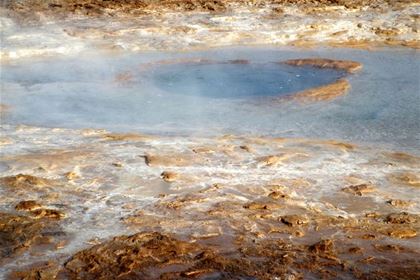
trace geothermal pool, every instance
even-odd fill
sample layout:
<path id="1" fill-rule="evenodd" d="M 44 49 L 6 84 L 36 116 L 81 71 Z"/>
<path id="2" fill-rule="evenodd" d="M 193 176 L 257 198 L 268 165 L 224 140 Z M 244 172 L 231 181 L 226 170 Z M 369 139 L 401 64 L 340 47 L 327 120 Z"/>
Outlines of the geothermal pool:
<path id="1" fill-rule="evenodd" d="M 215 63 L 179 63 L 160 66 L 153 68 L 152 73 L 149 77 L 153 81 L 157 88 L 161 89 L 166 93 L 186 95 L 194 97 L 231 99 L 232 98 L 250 98 L 254 99 L 261 98 L 264 103 L 264 97 L 279 97 L 301 91 L 310 88 L 325 85 L 335 81 L 339 78 L 343 77 L 344 73 L 336 70 L 326 69 L 320 69 L 313 67 L 307 67 L 303 66 L 299 67 L 287 65 L 280 62 L 258 63 L 259 62 L 250 63 L 245 60 L 240 61 L 230 61 Z M 202 107 L 207 106 L 204 101 Z M 195 105 L 200 108 L 200 103 Z"/>
<path id="2" fill-rule="evenodd" d="M 375 51 L 334 49 L 299 50 L 260 48 L 229 48 L 206 51 L 183 53 L 156 53 L 104 56 L 96 54 L 67 58 L 23 60 L 10 63 L 2 67 L 2 103 L 10 108 L 2 117 L 3 124 L 23 124 L 50 127 L 77 128 L 101 128 L 118 131 L 179 135 L 213 135 L 221 133 L 229 133 L 274 136 L 307 137 L 348 140 L 353 142 L 378 143 L 404 149 L 414 150 L 419 148 L 419 109 L 420 105 L 418 72 L 419 60 L 415 50 L 404 49 Z M 279 101 L 276 97 L 293 94 L 295 92 L 329 83 L 344 76 L 350 81 L 351 89 L 347 94 L 332 101 L 306 104 Z M 295 67 L 277 63 L 290 58 L 317 57 L 354 60 L 362 63 L 364 67 L 361 72 L 351 75 L 331 69 L 317 69 L 310 67 Z M 214 60 L 220 63 L 182 63 L 191 59 Z M 173 61 L 165 64 L 153 65 L 162 61 Z M 240 60 L 247 60 L 249 64 L 242 64 Z M 222 63 L 231 60 L 237 63 Z"/>

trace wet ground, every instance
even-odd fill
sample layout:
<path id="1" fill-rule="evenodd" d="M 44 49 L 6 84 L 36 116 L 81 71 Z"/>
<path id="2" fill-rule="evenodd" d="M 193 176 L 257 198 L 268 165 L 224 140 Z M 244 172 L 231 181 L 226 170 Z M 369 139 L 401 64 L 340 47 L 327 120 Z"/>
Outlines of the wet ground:
<path id="1" fill-rule="evenodd" d="M 176 54 L 160 53 L 122 57 L 80 57 L 76 59 L 21 61 L 3 67 L 2 102 L 1 212 L 2 276 L 14 279 L 94 279 L 154 279 L 271 279 L 275 277 L 350 279 L 415 279 L 418 275 L 419 188 L 418 125 L 418 83 L 415 78 L 418 62 L 414 52 L 406 49 L 384 50 L 380 52 L 333 50 L 302 51 L 240 48 Z M 334 79 L 347 79 L 351 89 L 321 100 L 307 99 L 307 89 L 289 96 L 302 96 L 298 99 L 273 96 L 222 96 L 217 86 L 207 87 L 209 94 L 195 96 L 197 89 L 217 81 L 207 76 L 201 81 L 199 72 L 190 73 L 196 86 L 180 93 L 181 82 L 172 87 L 166 79 L 188 75 L 189 67 L 219 67 L 225 64 L 232 67 L 237 79 L 247 79 L 251 72 L 245 67 L 271 66 L 249 77 L 255 81 L 265 70 L 269 75 L 261 80 L 279 86 L 289 81 L 271 76 L 293 75 L 298 87 L 305 86 L 296 75 L 332 74 L 325 82 L 335 85 Z M 320 56 L 350 59 L 363 63 L 331 60 L 287 60 Z M 223 77 L 238 94 L 244 89 L 227 75 Z M 272 61 L 283 61 L 279 69 Z M 324 93 L 325 86 L 314 86 Z M 385 69 L 400 69 L 398 73 Z M 210 64 L 209 57 L 218 61 Z"/>
<path id="2" fill-rule="evenodd" d="M 417 1 L 260 1 L 256 2 L 212 1 L 44 1 L 3 1 L 0 7 L 1 50 L 0 117 L 0 278 L 11 279 L 405 279 L 419 279 L 420 183 L 420 99 L 418 42 L 417 37 L 418 5 Z M 374 50 L 330 48 L 325 45 L 371 48 L 384 44 L 401 46 Z M 285 45 L 318 46 L 306 50 L 279 46 Z M 271 44 L 257 47 L 231 47 L 237 45 Z"/>
<path id="3" fill-rule="evenodd" d="M 180 279 L 188 277 L 206 279 L 259 279 L 285 277 L 305 278 L 414 279 L 418 276 L 419 207 L 417 198 L 419 193 L 419 158 L 410 154 L 376 148 L 368 148 L 343 142 L 323 140 L 226 136 L 213 138 L 148 136 L 137 134 L 111 134 L 105 131 L 56 129 L 4 125 L 3 130 L 3 169 L 1 181 L 2 270 L 3 276 L 18 270 L 17 278 L 30 275 L 45 275 L 28 279 L 50 279 L 53 274 L 65 279 L 121 278 L 126 279 Z M 146 235 L 124 236 L 144 231 Z"/>

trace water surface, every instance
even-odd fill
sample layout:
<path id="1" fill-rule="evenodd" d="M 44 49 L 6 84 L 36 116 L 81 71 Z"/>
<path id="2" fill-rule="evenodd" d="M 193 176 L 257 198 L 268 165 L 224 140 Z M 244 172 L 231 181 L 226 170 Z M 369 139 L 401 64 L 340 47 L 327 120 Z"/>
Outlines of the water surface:
<path id="1" fill-rule="evenodd" d="M 96 54 L 64 59 L 46 59 L 16 62 L 10 65 L 4 65 L 1 80 L 1 103 L 11 106 L 9 112 L 1 121 L 5 124 L 25 124 L 52 127 L 83 128 L 87 127 L 100 128 L 118 131 L 182 135 L 200 134 L 215 135 L 226 133 L 253 135 L 338 139 L 353 142 L 389 146 L 396 149 L 416 151 L 420 150 L 420 88 L 418 76 L 420 59 L 416 51 L 409 49 L 385 49 L 378 51 L 339 49 L 320 49 L 307 51 L 270 48 L 228 48 L 196 52 L 178 53 L 142 53 L 113 56 Z M 322 71 L 305 68 L 298 68 L 272 63 L 285 60 L 309 57 L 356 60 L 364 65 L 362 72 L 348 76 L 352 88 L 347 94 L 332 101 L 307 104 L 274 102 L 273 96 L 284 94 L 329 82 L 340 77 L 342 73 L 329 70 Z M 236 64 L 196 65 L 165 65 L 145 69 L 142 65 L 163 60 L 179 60 L 196 58 L 223 61 L 243 59 L 249 60 L 249 65 Z"/>

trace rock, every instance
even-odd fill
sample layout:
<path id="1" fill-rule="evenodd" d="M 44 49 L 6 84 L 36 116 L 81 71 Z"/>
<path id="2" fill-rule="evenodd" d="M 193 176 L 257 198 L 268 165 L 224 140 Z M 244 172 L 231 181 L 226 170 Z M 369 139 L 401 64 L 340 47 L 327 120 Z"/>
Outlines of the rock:
<path id="1" fill-rule="evenodd" d="M 420 157 L 415 156 L 407 153 L 399 152 L 384 152 L 384 155 L 389 159 L 396 162 L 414 166 L 418 166 L 418 165 L 420 162 Z"/>
<path id="2" fill-rule="evenodd" d="M 57 219 L 61 219 L 66 216 L 65 215 L 63 212 L 53 209 L 49 209 L 41 208 L 42 209 L 38 209 L 31 211 L 31 214 L 36 218 L 46 218 Z"/>
<path id="3" fill-rule="evenodd" d="M 306 159 L 308 155 L 307 154 L 293 151 L 289 151 L 287 152 L 281 153 L 277 155 L 273 155 L 261 157 L 257 159 L 258 163 L 258 166 L 276 166 L 282 163 L 284 163 L 301 159 Z"/>
<path id="4" fill-rule="evenodd" d="M 178 174 L 174 172 L 165 171 L 161 173 L 161 177 L 164 181 L 168 182 L 172 182 L 176 181 L 179 178 L 179 174 Z"/>
<path id="5" fill-rule="evenodd" d="M 405 208 L 411 206 L 413 203 L 409 201 L 407 201 L 396 199 L 390 199 L 392 200 L 388 200 L 387 203 L 395 207 Z"/>
<path id="6" fill-rule="evenodd" d="M 191 159 L 184 155 L 144 155 L 145 163 L 149 166 L 153 167 L 154 166 L 179 166 L 177 167 L 186 166 L 190 164 L 191 164 L 190 160 Z"/>
<path id="7" fill-rule="evenodd" d="M 376 249 L 380 251 L 391 251 L 398 252 L 406 250 L 404 248 L 404 247 L 398 245 L 392 244 L 389 244 L 385 245 L 374 245 L 375 249 Z"/>
<path id="8" fill-rule="evenodd" d="M 123 166 L 123 164 L 119 162 L 116 162 L 112 163 L 112 165 L 118 168 L 124 167 Z"/>
<path id="9" fill-rule="evenodd" d="M 71 279 L 116 279 L 120 278 L 129 279 L 136 279 L 136 276 L 142 275 L 141 279 L 152 279 L 156 278 L 150 268 L 155 268 L 173 264 L 184 265 L 194 262 L 194 257 L 200 252 L 200 248 L 197 244 L 180 241 L 171 237 L 154 232 L 147 232 L 143 233 L 139 233 L 129 236 L 122 236 L 116 237 L 111 240 L 76 253 L 65 265 L 65 269 L 69 274 Z"/>
<path id="10" fill-rule="evenodd" d="M 375 191 L 377 189 L 371 185 L 367 184 L 360 184 L 358 185 L 354 185 L 347 187 L 343 188 L 342 191 L 353 194 L 361 196 L 367 193 L 370 193 Z"/>
<path id="11" fill-rule="evenodd" d="M 361 239 L 369 240 L 373 240 L 377 238 L 378 237 L 374 234 L 368 233 L 364 234 L 361 236 Z"/>
<path id="12" fill-rule="evenodd" d="M 72 171 L 68 172 L 63 175 L 68 179 L 66 180 L 72 181 L 72 180 L 80 178 L 80 177 L 76 172 Z"/>
<path id="13" fill-rule="evenodd" d="M 250 147 L 246 145 L 242 145 L 238 147 L 240 148 L 240 149 L 250 153 L 254 152 L 252 151 L 254 150 Z"/>
<path id="14" fill-rule="evenodd" d="M 349 73 L 354 73 L 362 69 L 362 64 L 358 62 L 354 61 L 344 60 L 338 60 L 319 58 L 309 58 L 305 59 L 294 59 L 288 60 L 284 62 L 283 63 L 294 66 L 307 66 L 307 65 L 319 68 L 328 68 L 345 71 Z"/>
<path id="15" fill-rule="evenodd" d="M 326 85 L 308 89 L 303 91 L 298 92 L 288 96 L 283 97 L 280 99 L 285 99 L 294 100 L 305 103 L 310 102 L 329 101 L 334 99 L 340 96 L 345 94 L 350 88 L 349 82 L 345 79 L 341 79 L 334 82 Z"/>
<path id="16" fill-rule="evenodd" d="M 388 177 L 389 181 L 393 182 L 393 183 L 405 185 L 415 187 L 420 187 L 420 177 L 417 175 L 413 173 L 407 172 L 402 172 L 400 173 L 390 174 Z"/>
<path id="17" fill-rule="evenodd" d="M 392 229 L 388 231 L 388 235 L 395 238 L 405 239 L 406 238 L 412 238 L 417 236 L 417 231 L 413 229 L 407 228 L 399 228 L 395 229 Z"/>
<path id="18" fill-rule="evenodd" d="M 356 145 L 352 143 L 348 143 L 334 140 L 318 140 L 317 142 L 323 145 L 328 146 L 339 149 L 343 151 L 350 151 L 355 149 Z"/>
<path id="19" fill-rule="evenodd" d="M 10 278 L 12 279 L 33 280 L 48 280 L 57 279 L 57 276 L 60 270 L 60 266 L 56 262 L 52 261 L 47 261 L 49 262 L 42 263 L 27 269 L 21 269 L 12 273 Z"/>
<path id="20" fill-rule="evenodd" d="M 114 133 L 112 134 L 108 134 L 104 135 L 105 140 L 112 141 L 135 141 L 133 142 L 142 141 L 148 141 L 153 139 L 153 137 L 151 136 L 139 134 L 130 133 L 122 134 L 118 134 Z"/>
<path id="21" fill-rule="evenodd" d="M 197 153 L 202 154 L 200 153 L 207 154 L 211 154 L 215 152 L 215 150 L 211 148 L 207 147 L 198 147 L 191 150 L 195 153 Z"/>
<path id="22" fill-rule="evenodd" d="M 25 201 L 22 201 L 18 203 L 15 207 L 16 210 L 32 211 L 34 210 L 42 207 L 42 205 L 33 200 L 29 200 Z"/>
<path id="23" fill-rule="evenodd" d="M 14 188 L 29 189 L 35 186 L 36 187 L 41 187 L 49 185 L 51 185 L 52 182 L 50 180 L 30 175 L 20 174 L 17 175 L 0 178 L 0 184 L 4 185 L 10 188 Z"/>
<path id="24" fill-rule="evenodd" d="M 312 253 L 319 254 L 333 254 L 334 252 L 334 244 L 332 240 L 328 239 L 324 240 L 322 240 L 310 246 L 309 249 Z"/>
<path id="25" fill-rule="evenodd" d="M 398 224 L 409 224 L 417 222 L 417 216 L 406 212 L 403 212 L 399 213 L 393 213 L 388 215 L 385 220 L 387 223 Z"/>
<path id="26" fill-rule="evenodd" d="M 280 218 L 281 222 L 282 222 L 287 225 L 292 227 L 297 226 L 304 225 L 308 223 L 309 221 L 307 217 L 303 215 L 285 215 L 287 216 L 283 216 Z"/>
<path id="27" fill-rule="evenodd" d="M 0 213 L 0 263 L 6 259 L 20 254 L 32 247 L 35 244 L 37 244 L 37 240 L 42 240 L 44 236 L 43 232 L 48 230 L 51 231 L 56 230 L 57 225 L 51 221 L 43 219 L 34 219 L 30 216 L 9 214 L 10 213 Z"/>
<path id="28" fill-rule="evenodd" d="M 365 214 L 365 217 L 370 218 L 376 219 L 376 218 L 380 217 L 380 214 L 376 212 L 369 212 Z"/>
<path id="29" fill-rule="evenodd" d="M 259 202 L 255 201 L 242 206 L 246 209 L 253 210 L 272 210 L 281 208 L 281 206 L 277 204 L 268 202 Z"/>
<path id="30" fill-rule="evenodd" d="M 281 162 L 281 158 L 277 156 L 273 155 L 269 156 L 263 157 L 259 159 L 258 158 L 259 165 L 270 166 L 274 166 Z"/>
<path id="31" fill-rule="evenodd" d="M 357 254 L 358 254 L 362 252 L 363 250 L 362 248 L 358 247 L 351 247 L 348 251 L 350 252 L 348 253 Z"/>
<path id="32" fill-rule="evenodd" d="M 305 236 L 305 233 L 303 231 L 297 230 L 294 232 L 293 231 L 293 235 L 297 237 L 301 237 Z"/>
<path id="33" fill-rule="evenodd" d="M 272 191 L 268 196 L 271 198 L 276 200 L 281 199 L 286 199 L 290 197 L 286 194 L 281 193 L 283 192 L 276 191 Z"/>
<path id="34" fill-rule="evenodd" d="M 193 194 L 188 194 L 184 196 L 179 196 L 167 201 L 161 201 L 160 200 L 159 205 L 163 206 L 166 208 L 175 210 L 188 206 L 192 204 L 197 204 L 207 200 L 207 199 L 197 195 Z"/>

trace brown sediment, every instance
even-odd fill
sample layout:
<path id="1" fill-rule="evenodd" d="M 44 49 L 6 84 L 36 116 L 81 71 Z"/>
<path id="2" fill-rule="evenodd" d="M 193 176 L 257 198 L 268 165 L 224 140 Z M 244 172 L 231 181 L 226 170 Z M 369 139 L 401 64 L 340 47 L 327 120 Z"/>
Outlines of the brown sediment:
<path id="1" fill-rule="evenodd" d="M 41 204 L 33 200 L 28 200 L 26 201 L 22 201 L 18 203 L 15 207 L 16 210 L 32 211 L 36 209 L 41 208 L 42 206 Z"/>
<path id="2" fill-rule="evenodd" d="M 113 278 L 132 279 L 139 277 L 150 279 L 182 279 L 187 276 L 196 279 L 207 276 L 216 275 L 224 279 L 234 279 L 252 277 L 259 279 L 272 279 L 276 277 L 299 279 L 303 279 L 307 273 L 318 278 L 339 278 L 345 276 L 349 278 L 358 278 L 369 271 L 372 279 L 377 276 L 398 275 L 404 275 L 398 272 L 402 267 L 406 267 L 409 276 L 420 275 L 414 271 L 417 263 L 404 258 L 389 260 L 385 259 L 380 263 L 375 264 L 375 268 L 386 267 L 393 267 L 396 272 L 392 274 L 385 274 L 374 271 L 364 264 L 376 262 L 376 258 L 369 254 L 371 250 L 366 248 L 368 252 L 349 243 L 344 245 L 343 241 L 331 239 L 323 239 L 309 243 L 310 245 L 300 244 L 276 238 L 269 238 L 260 240 L 243 235 L 239 235 L 234 239 L 238 247 L 228 253 L 221 252 L 212 247 L 201 242 L 184 240 L 155 232 L 144 232 L 129 236 L 121 236 L 76 253 L 63 267 L 69 278 L 88 279 L 98 278 L 103 279 Z M 393 245 L 377 245 L 378 250 L 386 254 L 406 251 L 404 247 L 399 246 L 397 251 L 393 250 Z M 348 260 L 343 257 L 343 249 L 353 255 L 353 265 L 348 266 Z"/>
<path id="3" fill-rule="evenodd" d="M 156 232 L 150 233 L 140 233 L 130 236 L 124 236 L 116 237 L 112 240 L 75 254 L 65 265 L 65 269 L 69 274 L 71 278 L 88 279 L 98 278 L 105 279 L 119 278 L 130 279 L 134 279 L 136 276 L 151 279 L 155 278 L 154 273 L 158 274 L 160 269 L 166 266 L 176 265 L 183 266 L 190 266 L 201 252 L 200 247 L 196 244 L 181 241 L 161 234 Z M 156 271 L 147 271 L 152 268 Z"/>
<path id="4" fill-rule="evenodd" d="M 387 203 L 395 207 L 399 207 L 404 208 L 408 207 L 414 204 L 413 202 L 409 201 L 402 200 L 398 199 L 390 199 L 392 200 L 388 200 Z"/>
<path id="5" fill-rule="evenodd" d="M 292 227 L 302 225 L 307 224 L 309 221 L 307 217 L 303 215 L 287 215 L 281 217 L 281 222 L 282 222 L 287 225 Z"/>
<path id="6" fill-rule="evenodd" d="M 13 176 L 9 176 L 0 178 L 0 184 L 1 184 L 7 187 L 15 189 L 30 189 L 35 187 L 39 188 L 40 187 L 49 186 L 53 184 L 53 181 L 47 179 L 25 174 L 20 174 Z"/>
<path id="7" fill-rule="evenodd" d="M 285 61 L 283 63 L 294 66 L 311 66 L 319 68 L 327 68 L 345 71 L 349 73 L 354 73 L 362 69 L 362 64 L 358 62 L 354 61 L 344 60 L 337 60 L 321 58 L 308 58 L 304 59 L 293 59 Z"/>
<path id="8" fill-rule="evenodd" d="M 121 134 L 113 133 L 109 133 L 111 134 L 105 134 L 104 136 L 105 140 L 112 141 L 148 141 L 153 139 L 153 137 L 148 135 L 144 135 L 131 133 Z"/>
<path id="9" fill-rule="evenodd" d="M 209 200 L 204 196 L 200 196 L 192 194 L 187 195 L 183 196 L 179 196 L 163 201 L 159 201 L 158 205 L 170 209 L 175 209 L 173 210 L 181 209 L 187 206 L 200 203 L 204 201 Z"/>
<path id="10" fill-rule="evenodd" d="M 403 212 L 399 213 L 393 213 L 388 215 L 385 220 L 387 223 L 398 224 L 407 224 L 416 223 L 418 219 L 417 215 L 406 213 L 408 212 Z"/>
<path id="11" fill-rule="evenodd" d="M 10 110 L 10 106 L 0 103 L 0 114 L 6 113 Z"/>
<path id="12" fill-rule="evenodd" d="M 1 2 L 2 14 L 17 20 L 21 23 L 28 24 L 50 21 L 64 21 L 66 26 L 63 31 L 64 35 L 94 44 L 99 50 L 115 52 L 123 50 L 181 50 L 202 49 L 230 45 L 289 45 L 301 47 L 315 47 L 322 46 L 368 48 L 388 46 L 403 46 L 413 48 L 419 48 L 416 22 L 418 18 L 414 10 L 420 1 L 398 1 L 380 0 L 372 1 L 282 1 L 271 0 L 253 1 L 227 0 L 164 0 L 160 1 L 144 0 L 139 1 L 123 0 L 104 1 L 96 0 L 47 0 L 27 0 L 17 1 L 6 0 Z M 41 46 L 35 46 L 33 51 L 19 53 L 7 48 L 2 53 L 2 59 L 5 63 L 21 57 L 60 53 L 60 51 L 41 49 Z M 116 82 L 129 83 L 134 75 L 128 72 L 117 73 Z M 150 40 L 136 40 L 136 34 L 143 31 L 151 35 Z M 101 26 L 85 25 L 85 18 L 104 22 Z M 325 23 L 344 20 L 343 24 L 325 24 Z M 308 24 L 302 22 L 302 14 L 307 17 Z M 109 28 L 108 21 L 119 22 Z M 135 25 L 119 24 L 124 22 L 135 22 Z M 259 24 L 264 25 L 263 29 L 253 28 Z M 220 18 L 225 18 L 229 23 L 219 22 Z M 277 28 L 284 25 L 284 29 Z"/>
<path id="13" fill-rule="evenodd" d="M 269 197 L 276 200 L 281 199 L 286 199 L 290 197 L 288 195 L 281 192 L 282 191 L 277 191 L 273 190 L 268 196 Z"/>
<path id="14" fill-rule="evenodd" d="M 37 209 L 29 212 L 36 218 L 38 219 L 41 218 L 46 218 L 57 219 L 61 219 L 66 216 L 65 215 L 63 212 L 58 210 L 52 209 L 38 208 L 40 209 Z"/>
<path id="15" fill-rule="evenodd" d="M 14 162 L 18 164 L 22 167 L 27 166 L 33 168 L 37 168 L 40 170 L 49 171 L 53 172 L 62 168 L 66 168 L 67 170 L 72 169 L 77 165 L 90 156 L 92 156 L 95 154 L 91 150 L 87 151 L 85 146 L 77 149 L 68 150 L 64 149 L 54 149 L 46 151 L 42 151 L 35 153 L 29 153 L 18 155 L 12 155 L 4 157 L 3 160 L 10 162 Z M 35 180 L 38 178 L 40 185 L 42 180 L 46 185 L 55 183 L 55 180 L 49 180 L 29 175 L 21 174 L 14 176 L 16 177 L 14 180 L 24 181 L 26 175 L 28 183 L 31 180 Z M 13 178 L 9 178 L 10 181 Z M 32 179 L 29 177 L 33 177 Z"/>
<path id="16" fill-rule="evenodd" d="M 277 156 L 273 155 L 269 156 L 263 157 L 259 159 L 258 158 L 258 162 L 263 165 L 266 166 L 274 166 L 280 163 L 281 162 L 281 158 Z"/>
<path id="17" fill-rule="evenodd" d="M 318 143 L 324 146 L 324 147 L 327 146 L 331 147 L 345 151 L 349 151 L 355 149 L 356 145 L 355 144 L 343 142 L 335 140 L 317 140 L 319 141 L 314 140 L 310 140 L 305 142 L 308 142 L 306 143 L 316 144 Z"/>
<path id="18" fill-rule="evenodd" d="M 57 224 L 52 221 L 43 219 L 33 219 L 32 217 L 23 215 L 16 215 L 8 213 L 0 213 L 0 263 L 5 262 L 9 259 L 22 253 L 40 242 L 44 242 L 48 234 L 47 230 L 58 230 Z"/>
<path id="19" fill-rule="evenodd" d="M 197 147 L 192 149 L 192 151 L 195 153 L 199 153 L 210 154 L 215 152 L 215 149 L 211 147 Z"/>
<path id="20" fill-rule="evenodd" d="M 42 277 L 52 280 L 57 272 L 71 279 L 118 279 L 173 279 L 217 277 L 224 279 L 300 279 L 311 278 L 386 279 L 389 275 L 403 277 L 401 272 L 404 267 L 410 277 L 416 276 L 418 249 L 420 222 L 417 205 L 412 205 L 403 210 L 395 208 L 407 199 L 407 192 L 391 192 L 397 185 L 386 180 L 393 169 L 415 174 L 417 158 L 408 154 L 386 152 L 332 140 L 298 139 L 229 136 L 218 138 L 174 138 L 175 145 L 155 141 L 145 142 L 119 142 L 115 153 L 109 149 L 109 142 L 102 140 L 102 133 L 99 137 L 82 138 L 95 146 L 96 155 L 85 158 L 83 164 L 49 172 L 49 178 L 60 178 L 64 181 L 58 191 L 48 191 L 44 197 L 33 191 L 37 183 L 42 190 L 57 183 L 50 179 L 42 186 L 42 177 L 30 175 L 9 176 L 8 185 L 0 184 L 0 188 L 7 193 L 1 201 L 19 210 L 20 216 L 12 214 L 9 220 L 17 230 L 9 230 L 8 239 L 19 237 L 9 243 L 9 248 L 19 247 L 21 240 L 27 253 L 43 254 L 44 259 L 56 260 L 56 263 L 36 265 L 39 260 L 36 256 L 28 254 L 28 266 L 16 267 L 16 277 Z M 73 223 L 92 231 L 97 225 L 109 233 L 118 224 L 124 232 L 104 241 L 100 234 L 83 239 L 83 234 L 70 243 L 82 250 L 75 254 L 57 250 L 67 244 L 50 239 L 58 230 L 46 228 L 58 223 L 71 233 Z M 311 155 L 303 164 L 300 157 L 288 159 L 287 163 L 258 168 L 258 160 L 268 155 L 279 156 L 292 153 Z M 105 205 L 92 220 L 77 219 L 96 203 Z M 369 159 L 378 159 L 393 165 L 376 165 L 371 170 L 360 164 L 360 159 L 370 164 Z M 63 174 L 71 169 L 84 174 L 76 181 L 68 182 Z M 124 168 L 116 169 L 111 162 L 138 165 L 138 172 L 129 172 Z M 159 189 L 149 197 L 142 192 L 155 188 L 157 182 L 172 190 Z M 47 253 L 45 248 L 34 247 L 38 242 L 53 242 L 54 248 Z M 118 196 L 109 193 L 108 185 L 119 188 L 123 193 Z M 39 233 L 24 229 L 28 223 L 40 228 Z M 17 263 L 23 259 L 11 253 L 10 259 Z M 170 184 L 161 181 L 173 176 L 177 179 Z M 25 170 L 31 170 L 38 165 L 36 160 L 34 165 L 25 166 Z M 47 196 L 58 195 L 62 196 L 52 202 Z M 419 192 L 417 188 L 408 189 L 413 196 Z M 192 183 L 184 179 L 193 176 L 198 179 Z M 17 184 L 24 195 L 16 195 Z M 252 152 L 248 152 L 240 146 L 252 147 Z M 347 187 L 350 194 L 341 191 L 342 187 Z M 33 137 L 24 132 L 19 137 Z M 142 152 L 150 155 L 138 157 Z M 151 167 L 143 165 L 144 159 Z M 147 197 L 146 206 L 142 201 Z M 12 167 L 18 170 L 10 160 Z M 331 164 L 337 165 L 331 170 Z"/>
<path id="21" fill-rule="evenodd" d="M 343 188 L 342 191 L 345 192 L 358 195 L 359 196 L 361 196 L 367 193 L 370 193 L 375 191 L 376 189 L 375 187 L 369 184 L 361 184 L 359 185 L 354 185 L 347 187 Z"/>
<path id="22" fill-rule="evenodd" d="M 391 229 L 388 231 L 388 235 L 392 237 L 402 239 L 409 238 L 413 238 L 417 236 L 417 231 L 411 228 L 397 228 L 395 229 Z"/>
<path id="23" fill-rule="evenodd" d="M 355 40 L 349 39 L 342 41 L 331 41 L 326 43 L 328 46 L 340 48 L 352 48 L 359 49 L 374 50 L 380 48 L 392 46 L 402 46 L 415 49 L 420 49 L 420 40 L 409 40 L 389 39 L 385 39 L 380 41 L 376 41 L 372 39 L 368 40 Z M 311 47 L 319 46 L 313 41 Z"/>
<path id="24" fill-rule="evenodd" d="M 60 271 L 61 267 L 57 262 L 53 261 L 48 261 L 46 262 L 38 263 L 31 266 L 25 269 L 20 269 L 19 271 L 15 271 L 10 274 L 8 278 L 10 280 L 49 280 L 56 279 Z"/>
<path id="25" fill-rule="evenodd" d="M 161 177 L 164 181 L 168 182 L 172 182 L 176 181 L 179 178 L 179 174 L 178 174 L 174 172 L 165 171 L 161 173 Z"/>
<path id="26" fill-rule="evenodd" d="M 70 172 L 67 172 L 64 174 L 65 178 L 69 180 L 69 181 L 74 180 L 80 178 L 80 175 L 76 172 L 72 171 L 68 171 Z"/>
<path id="27" fill-rule="evenodd" d="M 186 155 L 182 154 L 170 154 L 166 155 L 148 155 L 140 156 L 144 158 L 145 162 L 148 166 L 184 166 L 191 165 L 194 161 L 194 159 Z"/>
<path id="28" fill-rule="evenodd" d="M 120 162 L 113 162 L 112 165 L 118 168 L 124 167 L 122 166 L 124 165 Z"/>
<path id="29" fill-rule="evenodd" d="M 277 165 L 289 162 L 302 160 L 307 158 L 309 156 L 307 155 L 308 154 L 291 151 L 292 152 L 287 152 L 280 154 L 276 155 L 272 155 L 259 158 L 257 158 L 258 164 L 260 166 L 277 166 Z"/>
<path id="30" fill-rule="evenodd" d="M 246 209 L 253 210 L 272 210 L 277 209 L 282 207 L 280 204 L 271 202 L 263 201 L 256 201 L 245 204 L 243 207 Z"/>
<path id="31" fill-rule="evenodd" d="M 389 175 L 387 179 L 393 183 L 414 187 L 420 187 L 420 177 L 417 175 L 413 173 L 407 172 L 397 172 L 399 173 L 394 173 Z"/>
<path id="32" fill-rule="evenodd" d="M 416 49 L 420 49 L 420 40 L 398 40 L 392 39 L 390 40 L 385 40 L 384 44 L 386 45 L 393 46 L 402 46 L 411 48 Z"/>
<path id="33" fill-rule="evenodd" d="M 329 101 L 334 99 L 345 94 L 349 90 L 350 86 L 349 82 L 345 79 L 339 79 L 338 81 L 322 86 L 317 87 L 305 90 L 285 97 L 280 99 L 296 100 L 303 103 L 310 102 Z"/>
<path id="34" fill-rule="evenodd" d="M 98 0 L 55 0 L 53 1 L 29 0 L 18 2 L 12 1 L 3 1 L 1 6 L 21 13 L 28 12 L 32 4 L 33 11 L 44 11 L 49 10 L 56 13 L 64 12 L 79 13 L 90 15 L 95 15 L 107 13 L 112 14 L 113 11 L 119 11 L 130 14 L 145 13 L 155 10 L 160 9 L 164 11 L 196 11 L 225 12 L 229 5 L 234 4 L 244 4 L 240 1 L 236 0 L 165 0 L 159 1 L 143 0 L 139 1 L 123 0 L 102 1 Z M 273 8 L 275 14 L 283 14 L 282 6 L 290 6 L 297 5 L 308 13 L 316 13 L 323 12 L 329 8 L 342 7 L 349 9 L 357 9 L 364 7 L 374 9 L 384 5 L 396 8 L 411 4 L 419 3 L 416 1 L 391 1 L 383 0 L 379 1 L 355 0 L 344 0 L 336 1 L 330 0 L 326 1 L 318 0 L 314 1 L 306 0 L 283 0 L 279 1 L 273 0 L 269 0 L 256 3 L 247 3 L 248 5 L 256 7 L 263 7 L 266 5 L 274 4 L 279 5 Z"/>
<path id="35" fill-rule="evenodd" d="M 408 164 L 412 165 L 420 165 L 420 157 L 415 156 L 407 153 L 399 152 L 387 152 L 383 154 L 388 158 L 392 160 L 394 160 L 400 163 Z"/>

